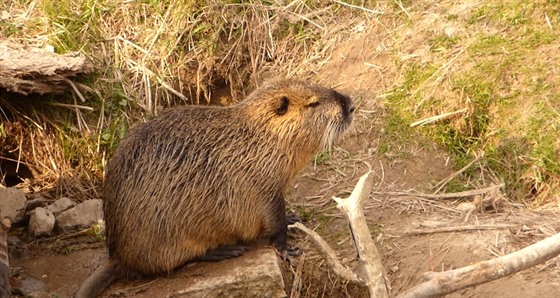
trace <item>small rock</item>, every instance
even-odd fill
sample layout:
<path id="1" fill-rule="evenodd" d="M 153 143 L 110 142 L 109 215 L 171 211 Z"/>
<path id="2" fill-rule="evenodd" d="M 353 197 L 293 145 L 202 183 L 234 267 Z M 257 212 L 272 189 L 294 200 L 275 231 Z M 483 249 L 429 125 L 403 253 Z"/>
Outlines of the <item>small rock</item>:
<path id="1" fill-rule="evenodd" d="M 9 218 L 12 224 L 17 223 L 23 219 L 25 212 L 27 200 L 24 194 L 21 190 L 14 188 L 8 188 L 4 189 L 0 189 L 0 219 L 5 218 L 5 217 Z"/>
<path id="2" fill-rule="evenodd" d="M 62 197 L 62 198 L 47 206 L 46 209 L 50 211 L 56 216 L 61 213 L 75 206 L 76 204 L 75 202 L 66 197 Z"/>
<path id="3" fill-rule="evenodd" d="M 82 229 L 87 228 L 93 225 L 98 223 L 98 221 L 103 219 L 102 200 L 98 199 L 91 199 L 83 202 L 77 205 L 73 208 L 63 212 L 56 217 L 57 225 L 65 231 Z"/>
<path id="4" fill-rule="evenodd" d="M 55 224 L 55 218 L 52 212 L 42 207 L 39 207 L 30 212 L 29 232 L 37 237 L 44 236 L 48 236 L 51 234 Z"/>
<path id="5" fill-rule="evenodd" d="M 46 292 L 40 291 L 36 291 L 38 292 L 33 292 L 28 295 L 27 294 L 27 298 L 51 298 L 51 295 Z"/>

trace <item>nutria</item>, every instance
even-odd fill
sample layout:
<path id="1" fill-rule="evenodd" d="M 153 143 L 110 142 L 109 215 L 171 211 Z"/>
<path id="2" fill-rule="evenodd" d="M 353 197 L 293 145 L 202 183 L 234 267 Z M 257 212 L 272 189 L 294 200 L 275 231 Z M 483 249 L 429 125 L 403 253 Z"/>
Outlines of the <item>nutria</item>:
<path id="1" fill-rule="evenodd" d="M 258 89 L 236 105 L 225 107 L 184 106 L 171 109 L 159 116 L 132 129 L 120 145 L 107 165 L 102 193 L 104 201 L 104 211 L 109 260 L 100 266 L 78 290 L 75 297 L 94 297 L 101 293 L 113 280 L 129 273 L 146 275 L 168 273 L 190 261 L 205 258 L 217 260 L 235 256 L 243 252 L 232 245 L 251 242 L 264 237 L 284 256 L 287 251 L 287 225 L 284 196 L 288 183 L 310 160 L 322 148 L 329 145 L 350 126 L 355 108 L 350 98 L 334 90 L 305 82 L 287 80 L 268 84 Z"/>

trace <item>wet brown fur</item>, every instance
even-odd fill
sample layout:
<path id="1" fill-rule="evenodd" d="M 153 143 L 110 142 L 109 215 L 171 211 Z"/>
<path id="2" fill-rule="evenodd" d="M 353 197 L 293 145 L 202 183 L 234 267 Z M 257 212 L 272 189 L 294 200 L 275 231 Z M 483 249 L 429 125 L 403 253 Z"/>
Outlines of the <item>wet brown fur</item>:
<path id="1" fill-rule="evenodd" d="M 331 89 L 300 81 L 280 81 L 259 88 L 240 103 L 229 107 L 184 106 L 172 109 L 160 116 L 134 128 L 122 142 L 107 166 L 103 190 L 107 240 L 111 265 L 105 265 L 84 284 L 76 297 L 91 297 L 97 295 L 92 289 L 105 287 L 116 268 L 144 274 L 166 273 L 218 246 L 247 242 L 266 236 L 279 250 L 286 250 L 286 223 L 284 193 L 289 182 L 310 160 L 322 148 L 331 144 L 351 124 L 354 108 L 349 98 Z"/>

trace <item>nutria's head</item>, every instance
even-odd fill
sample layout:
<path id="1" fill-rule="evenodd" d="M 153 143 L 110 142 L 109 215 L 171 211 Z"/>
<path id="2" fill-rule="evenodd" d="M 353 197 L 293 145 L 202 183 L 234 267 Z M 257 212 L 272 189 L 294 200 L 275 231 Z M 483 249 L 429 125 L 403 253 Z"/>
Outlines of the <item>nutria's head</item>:
<path id="1" fill-rule="evenodd" d="M 296 168 L 300 168 L 315 154 L 323 148 L 329 147 L 344 132 L 348 129 L 352 122 L 355 108 L 351 99 L 347 96 L 329 88 L 307 82 L 286 80 L 287 81 L 273 82 L 258 89 L 237 106 L 251 106 L 251 108 L 243 109 L 249 113 L 248 117 L 264 129 L 271 132 L 278 137 L 279 146 L 286 146 L 286 151 L 290 151 L 298 165 Z"/>

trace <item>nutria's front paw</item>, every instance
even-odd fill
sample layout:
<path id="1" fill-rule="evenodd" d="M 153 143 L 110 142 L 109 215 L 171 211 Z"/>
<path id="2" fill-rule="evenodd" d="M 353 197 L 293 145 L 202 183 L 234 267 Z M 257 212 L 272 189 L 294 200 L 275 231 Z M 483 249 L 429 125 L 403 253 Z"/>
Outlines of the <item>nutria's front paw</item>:
<path id="1" fill-rule="evenodd" d="M 299 222 L 301 223 L 306 222 L 306 220 L 298 215 L 297 213 L 290 211 L 286 213 L 286 221 L 288 225 L 291 225 Z"/>

